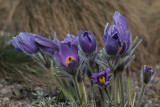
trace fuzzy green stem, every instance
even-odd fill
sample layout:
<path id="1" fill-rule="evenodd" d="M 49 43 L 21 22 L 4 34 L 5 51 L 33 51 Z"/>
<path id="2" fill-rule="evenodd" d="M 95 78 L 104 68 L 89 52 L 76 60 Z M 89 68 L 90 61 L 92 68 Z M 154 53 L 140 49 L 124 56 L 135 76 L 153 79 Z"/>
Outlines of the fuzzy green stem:
<path id="1" fill-rule="evenodd" d="M 59 80 L 51 68 L 50 71 L 53 76 L 56 80 L 62 90 L 69 100 L 72 102 L 74 101 L 70 93 L 67 92 Z"/>
<path id="2" fill-rule="evenodd" d="M 137 107 L 140 107 L 141 102 L 144 92 L 146 85 L 144 82 L 143 85 L 140 96 L 138 102 Z"/>
<path id="3" fill-rule="evenodd" d="M 120 93 L 119 86 L 119 82 L 117 82 L 117 90 L 118 94 L 117 92 L 118 98 L 118 104 L 120 104 Z"/>
<path id="4" fill-rule="evenodd" d="M 116 71 L 114 71 L 114 93 L 115 105 L 117 105 L 117 84 Z"/>
<path id="5" fill-rule="evenodd" d="M 128 93 L 129 103 L 129 107 L 131 107 L 132 104 L 131 99 L 131 88 L 130 83 L 129 72 L 129 68 L 127 66 L 126 72 L 127 76 L 128 88 Z"/>
<path id="6" fill-rule="evenodd" d="M 81 106 L 82 103 L 79 91 L 77 84 L 78 84 L 76 79 L 77 78 L 73 77 L 73 81 L 75 88 L 76 94 L 80 103 Z"/>
<path id="7" fill-rule="evenodd" d="M 100 87 L 99 90 L 101 96 L 102 106 L 102 107 L 106 107 L 105 99 L 104 96 L 103 91 Z"/>
<path id="8" fill-rule="evenodd" d="M 121 91 L 122 104 L 122 107 L 124 107 L 124 95 L 123 82 L 122 77 L 122 73 L 119 74 L 120 79 Z"/>
<path id="9" fill-rule="evenodd" d="M 112 94 L 111 95 L 112 92 L 112 85 L 109 85 L 109 93 L 111 97 L 112 98 L 112 96 L 111 96 Z"/>
<path id="10" fill-rule="evenodd" d="M 94 86 L 92 79 L 91 81 L 91 98 L 93 102 L 94 100 L 94 89 L 93 84 Z"/>
<path id="11" fill-rule="evenodd" d="M 88 102 L 87 97 L 86 91 L 83 79 L 82 81 L 78 83 L 79 87 L 79 91 L 80 91 L 81 98 L 83 101 L 83 103 L 87 104 L 87 100 Z"/>
<path id="12" fill-rule="evenodd" d="M 110 102 L 111 100 L 111 98 L 109 93 L 107 89 L 105 87 L 104 89 L 109 100 Z"/>

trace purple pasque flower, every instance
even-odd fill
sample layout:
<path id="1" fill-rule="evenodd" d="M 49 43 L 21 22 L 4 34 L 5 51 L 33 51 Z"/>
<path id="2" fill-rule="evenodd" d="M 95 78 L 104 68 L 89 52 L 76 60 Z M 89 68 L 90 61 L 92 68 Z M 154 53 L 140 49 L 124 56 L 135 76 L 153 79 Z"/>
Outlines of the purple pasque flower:
<path id="1" fill-rule="evenodd" d="M 48 38 L 40 34 L 36 34 L 35 36 L 35 40 L 40 49 L 41 49 L 49 53 L 53 54 L 56 52 L 54 51 L 59 51 L 59 47 L 58 46 L 55 42 Z"/>
<path id="2" fill-rule="evenodd" d="M 33 54 L 39 51 L 39 49 L 35 41 L 34 35 L 32 33 L 22 32 L 20 34 L 15 37 L 14 36 L 12 40 L 10 40 L 13 45 L 15 48 L 15 50 L 21 51 L 26 53 L 29 54 Z"/>
<path id="3" fill-rule="evenodd" d="M 73 69 L 79 64 L 78 49 L 76 45 L 74 44 L 70 46 L 69 46 L 64 43 L 60 43 L 60 52 L 56 52 L 55 55 L 55 56 L 59 61 L 62 66 L 68 69 Z"/>
<path id="4" fill-rule="evenodd" d="M 112 75 L 110 73 L 110 68 L 108 68 L 103 71 L 98 73 L 94 73 L 92 76 L 92 77 L 94 80 L 94 84 L 103 85 L 108 85 L 109 84 L 109 80 Z"/>
<path id="5" fill-rule="evenodd" d="M 68 44 L 66 45 L 70 46 L 74 44 L 77 44 L 78 38 L 79 37 L 75 37 L 75 36 L 71 34 L 67 34 L 63 41 L 61 41 L 57 39 L 56 40 L 58 44 L 63 43 Z"/>
<path id="6" fill-rule="evenodd" d="M 143 82 L 146 84 L 148 84 L 152 79 L 155 73 L 155 70 L 151 67 L 145 65 L 143 66 L 142 67 L 142 74 Z"/>
<path id="7" fill-rule="evenodd" d="M 96 39 L 90 32 L 84 31 L 86 32 L 80 31 L 78 35 L 79 39 L 79 43 L 81 48 L 84 53 L 93 53 L 96 49 Z"/>
<path id="8" fill-rule="evenodd" d="M 115 14 L 113 16 L 113 22 L 115 22 L 111 25 L 110 26 L 108 30 L 108 28 L 109 24 L 107 22 L 107 25 L 106 25 L 103 38 L 105 43 L 105 49 L 107 54 L 112 55 L 117 55 L 118 53 L 121 54 L 125 53 L 129 48 L 130 44 L 130 36 L 131 36 L 129 32 L 128 25 L 127 21 L 124 16 L 117 12 L 115 12 Z"/>

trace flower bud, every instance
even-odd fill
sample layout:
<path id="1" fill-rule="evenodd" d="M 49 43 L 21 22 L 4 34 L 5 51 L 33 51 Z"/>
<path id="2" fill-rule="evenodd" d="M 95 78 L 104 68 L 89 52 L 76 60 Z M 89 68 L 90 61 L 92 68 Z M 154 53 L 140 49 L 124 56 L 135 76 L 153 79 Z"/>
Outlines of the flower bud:
<path id="1" fill-rule="evenodd" d="M 22 32 L 20 34 L 15 37 L 11 40 L 10 40 L 13 45 L 14 45 L 16 51 L 17 50 L 24 52 L 28 54 L 33 54 L 39 51 L 39 49 L 37 45 L 36 44 L 35 39 L 32 33 Z"/>
<path id="2" fill-rule="evenodd" d="M 105 43 L 105 49 L 107 54 L 109 55 L 113 55 L 122 54 L 128 51 L 128 50 L 130 46 L 130 36 L 131 36 L 129 32 L 128 25 L 127 21 L 124 16 L 117 12 L 115 12 L 115 14 L 113 16 L 113 23 L 109 28 L 109 24 L 107 22 L 106 26 L 104 30 L 104 34 L 103 38 Z"/>
<path id="3" fill-rule="evenodd" d="M 86 32 L 80 31 L 78 35 L 79 37 L 79 43 L 81 48 L 83 52 L 88 53 L 93 53 L 96 49 L 96 39 L 90 32 L 84 31 Z"/>
<path id="4" fill-rule="evenodd" d="M 142 78 L 144 83 L 147 84 L 153 79 L 155 72 L 155 71 L 152 67 L 148 67 L 145 65 L 141 67 L 143 68 L 141 70 L 142 74 Z"/>

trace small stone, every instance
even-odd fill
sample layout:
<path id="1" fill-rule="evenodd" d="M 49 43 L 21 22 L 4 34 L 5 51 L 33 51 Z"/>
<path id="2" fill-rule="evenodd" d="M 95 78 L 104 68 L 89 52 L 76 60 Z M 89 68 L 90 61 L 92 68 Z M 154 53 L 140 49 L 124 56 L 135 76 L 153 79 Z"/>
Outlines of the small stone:
<path id="1" fill-rule="evenodd" d="M 14 101 L 13 103 L 12 101 L 9 105 L 9 107 L 15 107 Z"/>
<path id="2" fill-rule="evenodd" d="M 0 84 L 0 88 L 4 87 L 2 86 L 4 85 Z"/>
<path id="3" fill-rule="evenodd" d="M 6 84 L 8 82 L 4 79 L 0 79 L 0 84 Z"/>
<path id="4" fill-rule="evenodd" d="M 42 87 L 37 86 L 33 89 L 36 91 L 43 91 L 45 89 L 40 88 Z"/>
<path id="5" fill-rule="evenodd" d="M 12 93 L 10 89 L 11 88 L 3 88 L 0 92 L 0 93 L 4 95 L 10 93 Z"/>
<path id="6" fill-rule="evenodd" d="M 19 89 L 14 89 L 12 90 L 14 95 L 15 95 L 17 99 L 21 99 L 23 97 Z"/>
<path id="7" fill-rule="evenodd" d="M 3 100 L 3 102 L 9 101 L 9 98 L 8 97 L 4 97 Z"/>

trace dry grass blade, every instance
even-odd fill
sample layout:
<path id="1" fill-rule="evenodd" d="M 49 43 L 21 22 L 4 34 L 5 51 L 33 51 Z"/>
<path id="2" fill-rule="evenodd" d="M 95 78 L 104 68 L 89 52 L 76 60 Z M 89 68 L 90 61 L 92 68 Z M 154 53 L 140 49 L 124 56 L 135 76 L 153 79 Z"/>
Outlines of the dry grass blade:
<path id="1" fill-rule="evenodd" d="M 135 92 L 133 101 L 132 106 L 133 107 L 134 107 L 136 95 L 136 92 Z"/>

